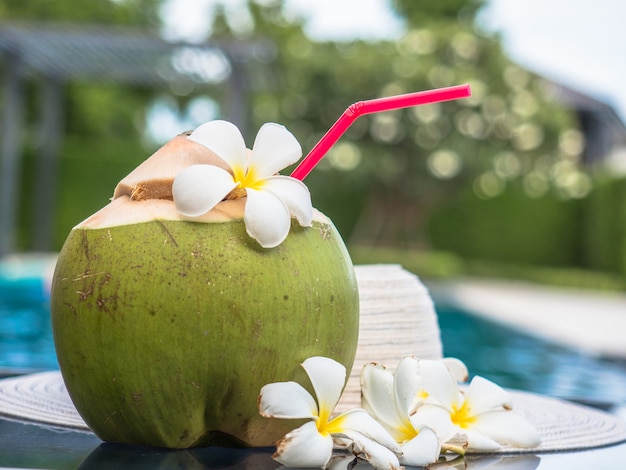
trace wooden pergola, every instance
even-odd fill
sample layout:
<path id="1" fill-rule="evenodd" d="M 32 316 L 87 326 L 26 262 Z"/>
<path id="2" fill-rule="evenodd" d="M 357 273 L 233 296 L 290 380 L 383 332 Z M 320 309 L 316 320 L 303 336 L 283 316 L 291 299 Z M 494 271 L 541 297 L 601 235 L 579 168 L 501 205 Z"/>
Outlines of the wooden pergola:
<path id="1" fill-rule="evenodd" d="M 33 216 L 37 223 L 31 250 L 49 250 L 52 237 L 59 151 L 63 135 L 63 101 L 64 85 L 75 81 L 109 83 L 121 86 L 136 86 L 167 89 L 200 88 L 218 84 L 226 88 L 225 117 L 245 129 L 252 67 L 265 67 L 275 56 L 274 45 L 268 41 L 192 44 L 167 42 L 154 33 L 142 30 L 72 24 L 28 23 L 19 24 L 0 23 L 0 69 L 2 73 L 2 95 L 0 159 L 0 258 L 15 251 L 25 120 L 25 82 L 34 81 L 39 85 L 38 147 Z"/>

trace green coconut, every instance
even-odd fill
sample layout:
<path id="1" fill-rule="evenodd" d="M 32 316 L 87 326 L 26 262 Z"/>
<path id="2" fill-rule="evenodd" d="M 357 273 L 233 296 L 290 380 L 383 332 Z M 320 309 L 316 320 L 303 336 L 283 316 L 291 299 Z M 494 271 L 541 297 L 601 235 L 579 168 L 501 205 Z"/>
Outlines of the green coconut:
<path id="1" fill-rule="evenodd" d="M 222 444 L 227 445 L 269 446 L 299 422 L 262 418 L 257 411 L 259 389 L 267 383 L 292 380 L 308 384 L 300 363 L 310 356 L 329 356 L 345 365 L 349 373 L 355 356 L 358 331 L 358 292 L 351 261 L 339 234 L 330 220 L 316 210 L 312 227 L 302 228 L 294 220 L 288 238 L 276 248 L 264 249 L 247 235 L 243 221 L 244 198 L 226 200 L 202 217 L 185 221 L 177 212 L 170 196 L 173 177 L 183 168 L 195 163 L 212 163 L 228 168 L 219 158 L 200 145 L 178 135 L 119 183 L 109 204 L 73 229 L 60 252 L 53 280 L 51 300 L 52 326 L 59 365 L 69 393 L 79 413 L 97 436 L 106 441 L 175 448 Z"/>

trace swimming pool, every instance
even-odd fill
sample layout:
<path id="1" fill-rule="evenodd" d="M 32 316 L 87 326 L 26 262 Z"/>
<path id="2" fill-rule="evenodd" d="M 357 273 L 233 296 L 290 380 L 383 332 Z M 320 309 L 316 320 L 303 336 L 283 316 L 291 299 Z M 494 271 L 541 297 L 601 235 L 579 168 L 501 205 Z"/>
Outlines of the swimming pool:
<path id="1" fill-rule="evenodd" d="M 482 375 L 505 387 L 594 403 L 623 404 L 626 393 L 626 361 L 612 361 L 588 356 L 491 322 L 462 311 L 442 307 L 437 308 L 445 355 L 458 357 L 466 363 L 472 375 Z M 51 330 L 47 287 L 54 260 L 38 257 L 21 264 L 19 269 L 0 264 L 0 375 L 8 375 L 28 371 L 58 369 Z"/>
<path id="2" fill-rule="evenodd" d="M 34 255 L 29 257 L 3 260 L 0 264 L 0 372 L 4 375 L 24 371 L 58 368 L 52 337 L 49 309 L 49 300 L 48 285 L 54 265 L 54 256 Z"/>
<path id="3" fill-rule="evenodd" d="M 576 400 L 599 406 L 606 404 L 624 404 L 626 395 L 626 361 L 612 360 L 589 356 L 576 351 L 503 326 L 458 310 L 439 308 L 438 313 L 445 355 L 457 357 L 464 361 L 472 374 L 485 376 L 504 387 L 525 390 L 557 397 Z"/>

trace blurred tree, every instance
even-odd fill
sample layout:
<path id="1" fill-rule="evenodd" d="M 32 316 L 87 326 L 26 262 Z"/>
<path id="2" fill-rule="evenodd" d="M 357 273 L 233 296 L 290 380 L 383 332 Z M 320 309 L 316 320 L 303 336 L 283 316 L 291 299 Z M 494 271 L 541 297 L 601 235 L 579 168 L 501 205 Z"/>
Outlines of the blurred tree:
<path id="1" fill-rule="evenodd" d="M 363 117 L 354 124 L 307 179 L 315 204 L 335 221 L 343 235 L 355 243 L 413 246 L 428 243 L 427 223 L 431 212 L 470 186 L 483 199 L 501 194 L 510 181 L 522 179 L 527 193 L 536 198 L 550 188 L 553 166 L 564 160 L 575 162 L 576 155 L 565 155 L 558 145 L 574 125 L 573 116 L 552 100 L 541 79 L 510 62 L 503 53 L 498 38 L 476 29 L 475 18 L 483 2 L 479 0 L 449 0 L 438 2 L 395 0 L 393 5 L 406 22 L 406 33 L 396 41 L 312 42 L 303 32 L 302 23 L 284 16 L 282 1 L 248 2 L 249 25 L 244 35 L 263 34 L 274 39 L 279 47 L 273 89 L 255 94 L 251 109 L 255 129 L 264 121 L 278 121 L 287 125 L 301 142 L 306 153 L 349 105 L 355 101 L 465 83 L 471 83 L 473 95 L 470 99 Z M 226 15 L 213 28 L 222 37 L 241 37 L 242 32 L 233 30 Z"/>
<path id="2" fill-rule="evenodd" d="M 416 26 L 420 25 L 429 26 L 428 22 L 437 21 L 455 21 L 461 16 L 474 18 L 477 13 L 485 5 L 485 0 L 440 0 L 436 2 L 425 0 L 392 0 L 392 5 L 395 10 L 412 24 Z"/>
<path id="3" fill-rule="evenodd" d="M 92 0 L 88 2 L 82 2 L 79 6 L 74 0 L 0 0 L 0 19 L 9 20 L 83 22 L 103 24 L 149 25 L 156 26 L 158 22 L 158 10 L 159 2 L 155 0 Z"/>
<path id="4" fill-rule="evenodd" d="M 508 181 L 523 177 L 533 171 L 539 162 L 553 159 L 562 131 L 574 123 L 573 117 L 543 91 L 542 80 L 511 63 L 504 55 L 497 39 L 477 32 L 466 16 L 461 22 L 448 11 L 435 8 L 429 12 L 442 16 L 429 17 L 427 7 L 420 15 L 408 15 L 407 32 L 395 45 L 393 52 L 380 58 L 379 63 L 386 74 L 385 83 L 378 91 L 379 95 L 394 94 L 464 83 L 471 83 L 473 95 L 470 99 L 418 108 L 371 118 L 363 159 L 378 161 L 378 167 L 369 171 L 374 181 L 368 204 L 351 238 L 356 242 L 413 246 L 429 242 L 426 227 L 431 211 L 457 195 L 470 184 L 484 198 L 498 196 L 505 188 Z M 550 164 L 544 164 L 541 173 L 544 182 L 548 181 Z M 420 26 L 412 24 L 414 17 Z"/>
<path id="5" fill-rule="evenodd" d="M 232 9 L 224 0 L 217 9 L 211 29 L 211 40 L 269 38 L 277 45 L 271 73 L 261 72 L 250 78 L 250 129 L 257 130 L 264 121 L 283 122 L 298 138 L 306 154 L 349 105 L 360 100 L 470 82 L 474 94 L 470 99 L 362 117 L 354 124 L 307 179 L 315 205 L 333 219 L 346 239 L 356 243 L 414 246 L 428 243 L 427 223 L 432 212 L 470 186 L 482 198 L 496 197 L 512 180 L 521 180 L 527 194 L 538 198 L 556 184 L 553 168 L 560 168 L 561 193 L 566 196 L 584 194 L 584 188 L 571 186 L 571 175 L 577 174 L 575 145 L 564 146 L 562 142 L 580 140 L 571 115 L 553 102 L 541 79 L 511 63 L 503 53 L 498 39 L 477 29 L 475 20 L 483 0 L 393 0 L 392 5 L 407 25 L 403 36 L 393 41 L 314 42 L 304 34 L 303 20 L 286 14 L 283 0 L 247 0 L 244 7 Z M 68 99 L 67 129 L 70 134 L 95 138 L 138 139 L 137 124 L 146 122 L 137 118 L 151 98 L 151 91 L 101 87 L 89 84 L 72 86 Z M 8 19 L 47 18 L 156 26 L 159 0 L 97 0 L 76 8 L 74 0 L 0 0 L 0 16 Z M 194 96 L 174 97 L 182 102 Z M 254 135 L 245 137 L 250 146 Z"/>

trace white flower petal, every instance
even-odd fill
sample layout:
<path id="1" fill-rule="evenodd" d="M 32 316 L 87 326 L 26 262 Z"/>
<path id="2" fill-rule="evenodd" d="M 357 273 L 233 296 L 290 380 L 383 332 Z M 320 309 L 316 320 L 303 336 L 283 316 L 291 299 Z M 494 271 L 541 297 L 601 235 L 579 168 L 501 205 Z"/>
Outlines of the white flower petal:
<path id="1" fill-rule="evenodd" d="M 468 439 L 468 445 L 467 450 L 476 451 L 483 451 L 488 452 L 495 451 L 501 448 L 501 445 L 493 439 L 474 428 L 464 429 L 460 430 L 461 433 L 466 435 Z"/>
<path id="2" fill-rule="evenodd" d="M 320 416 L 325 412 L 329 415 L 334 409 L 339 400 L 345 384 L 346 376 L 346 370 L 344 366 L 335 360 L 325 357 L 314 356 L 305 360 L 302 365 L 308 376 L 314 389 L 316 395 L 319 408 Z"/>
<path id="3" fill-rule="evenodd" d="M 425 466 L 433 463 L 437 461 L 440 455 L 441 447 L 439 440 L 435 432 L 428 428 L 424 427 L 419 432 L 417 436 L 406 443 L 402 445 L 402 454 L 400 458 L 400 463 L 412 466 Z"/>
<path id="4" fill-rule="evenodd" d="M 386 427 L 394 439 L 398 440 L 402 439 L 404 435 L 400 429 L 403 425 L 403 417 L 399 413 L 395 403 L 394 388 L 394 373 L 390 370 L 386 369 L 384 365 L 375 363 L 369 363 L 363 367 L 361 375 L 361 398 L 363 408 Z"/>
<path id="5" fill-rule="evenodd" d="M 286 167 L 295 162 L 302 156 L 302 150 L 300 145 L 295 136 L 283 126 L 275 123 L 267 123 L 262 126 L 258 132 L 254 142 L 250 159 L 250 167 L 254 167 L 258 178 L 266 178 L 275 174 Z"/>
<path id="6" fill-rule="evenodd" d="M 426 404 L 417 409 L 416 413 L 411 416 L 411 421 L 416 429 L 420 429 L 424 427 L 430 428 L 438 435 L 441 442 L 446 442 L 454 437 L 460 429 L 452 422 L 450 412 L 441 406 L 430 404 Z"/>
<path id="7" fill-rule="evenodd" d="M 450 372 L 457 382 L 467 382 L 469 374 L 467 367 L 460 359 L 454 358 L 445 358 L 441 360 L 446 366 Z"/>
<path id="8" fill-rule="evenodd" d="M 172 189 L 173 199 L 177 209 L 181 214 L 192 217 L 201 215 L 211 210 L 216 205 L 231 191 L 238 185 L 227 171 L 215 166 L 202 164 L 189 166 L 180 172 L 175 178 L 173 182 Z"/>
<path id="9" fill-rule="evenodd" d="M 288 235 L 291 225 L 291 220 L 287 206 L 282 202 L 280 198 L 269 191 L 257 190 L 246 188 L 247 198 L 244 211 L 244 220 L 247 233 L 259 243 L 263 248 L 272 248 L 277 246 L 283 242 Z"/>
<path id="10" fill-rule="evenodd" d="M 512 409 L 512 402 L 510 394 L 493 382 L 480 376 L 475 376 L 472 380 L 466 391 L 466 399 L 470 405 L 472 414 L 475 416 L 488 411 L 500 410 L 504 408 Z"/>
<path id="11" fill-rule="evenodd" d="M 317 405 L 314 399 L 306 389 L 296 382 L 278 382 L 265 385 L 261 390 L 258 401 L 258 407 L 261 415 L 268 418 L 296 419 L 297 418 L 317 418 L 318 414 L 318 410 Z"/>
<path id="12" fill-rule="evenodd" d="M 204 123 L 194 130 L 187 138 L 208 148 L 224 160 L 233 168 L 239 168 L 243 170 L 247 169 L 247 151 L 244 139 L 237 126 L 227 121 L 221 120 L 215 120 Z"/>
<path id="13" fill-rule="evenodd" d="M 393 438 L 380 423 L 379 423 L 363 409 L 352 409 L 342 414 L 335 419 L 339 420 L 342 424 L 342 433 L 353 439 L 356 434 L 362 435 L 376 442 L 397 453 L 400 453 L 401 449 Z"/>
<path id="14" fill-rule="evenodd" d="M 422 383 L 420 373 L 419 361 L 413 356 L 407 356 L 401 360 L 396 370 L 394 378 L 394 391 L 396 403 L 399 411 L 403 416 L 408 417 L 409 411 L 418 393 L 422 387 Z"/>
<path id="15" fill-rule="evenodd" d="M 429 394 L 429 398 L 435 399 L 444 406 L 451 410 L 453 405 L 459 403 L 459 389 L 455 379 L 442 361 L 430 360 L 419 360 L 419 372 L 424 390 Z"/>
<path id="16" fill-rule="evenodd" d="M 286 435 L 278 442 L 276 451 L 272 456 L 275 460 L 288 467 L 300 468 L 325 467 L 331 458 L 333 443 L 332 439 L 330 435 L 324 436 L 319 433 L 315 423 L 311 421 L 290 432 Z"/>
<path id="17" fill-rule="evenodd" d="M 476 430 L 502 444 L 506 444 L 518 447 L 530 448 L 538 446 L 541 442 L 541 438 L 534 426 L 521 416 L 511 411 L 494 411 L 492 412 L 484 413 L 478 416 L 472 426 Z"/>
<path id="18" fill-rule="evenodd" d="M 379 470 L 400 470 L 401 468 L 398 458 L 393 452 L 386 447 L 364 437 L 356 435 L 352 438 L 353 442 L 353 451 L 363 458 L 368 461 L 373 468 Z"/>
<path id="19" fill-rule="evenodd" d="M 296 218 L 301 226 L 309 228 L 312 224 L 312 205 L 310 193 L 306 185 L 299 180 L 286 176 L 273 176 L 264 180 L 264 185 L 263 189 L 270 191 L 279 197 L 285 203 L 289 210 L 290 215 Z"/>

